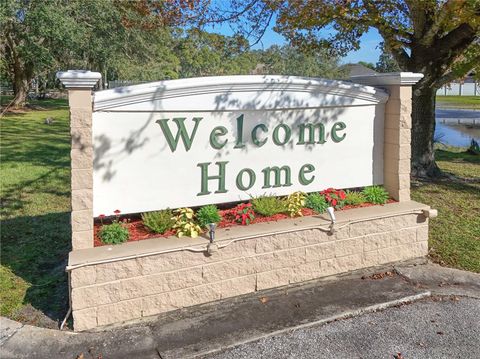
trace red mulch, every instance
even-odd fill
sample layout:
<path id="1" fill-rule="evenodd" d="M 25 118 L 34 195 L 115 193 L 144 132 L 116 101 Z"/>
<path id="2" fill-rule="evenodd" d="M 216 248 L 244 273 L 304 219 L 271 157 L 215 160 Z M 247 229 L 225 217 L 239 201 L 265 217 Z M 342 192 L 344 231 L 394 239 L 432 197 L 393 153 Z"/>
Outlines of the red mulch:
<path id="1" fill-rule="evenodd" d="M 141 218 L 131 218 L 126 223 L 130 234 L 128 242 L 137 241 L 152 238 L 167 237 L 175 235 L 174 231 L 170 230 L 162 234 L 154 233 L 148 230 L 143 224 Z M 236 222 L 235 222 L 229 210 L 219 210 L 222 218 L 218 225 L 218 228 L 225 228 L 242 225 Z M 290 218 L 287 214 L 276 214 L 271 216 L 265 216 L 257 215 L 251 224 L 266 222 L 274 222 L 285 219 Z M 101 228 L 102 224 L 101 222 L 95 221 L 94 226 L 94 246 L 96 247 L 106 245 L 101 242 L 98 234 Z M 364 203 L 356 206 L 347 205 L 340 209 L 340 211 L 356 208 L 361 208 L 375 206 L 375 204 L 369 203 Z M 308 208 L 303 208 L 302 211 L 303 216 L 311 216 L 317 213 Z M 397 202 L 391 198 L 387 203 L 392 203 Z"/>

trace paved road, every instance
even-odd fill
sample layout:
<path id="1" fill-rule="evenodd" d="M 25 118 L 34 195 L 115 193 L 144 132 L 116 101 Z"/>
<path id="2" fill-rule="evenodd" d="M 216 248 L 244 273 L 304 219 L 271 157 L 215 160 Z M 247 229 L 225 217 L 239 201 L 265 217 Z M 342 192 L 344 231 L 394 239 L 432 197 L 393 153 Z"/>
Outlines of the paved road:
<path id="1" fill-rule="evenodd" d="M 416 303 L 375 313 L 368 314 L 355 318 L 339 321 L 321 326 L 303 329 L 245 344 L 209 357 L 209 359 L 274 358 L 323 358 L 396 358 L 400 359 L 419 358 L 449 358 L 475 359 L 480 358 L 480 300 L 466 297 L 444 297 L 443 300 L 430 298 Z"/>
<path id="2" fill-rule="evenodd" d="M 455 109 L 437 108 L 436 111 L 436 119 L 451 118 L 476 119 L 480 119 L 480 110 L 462 109 Z"/>

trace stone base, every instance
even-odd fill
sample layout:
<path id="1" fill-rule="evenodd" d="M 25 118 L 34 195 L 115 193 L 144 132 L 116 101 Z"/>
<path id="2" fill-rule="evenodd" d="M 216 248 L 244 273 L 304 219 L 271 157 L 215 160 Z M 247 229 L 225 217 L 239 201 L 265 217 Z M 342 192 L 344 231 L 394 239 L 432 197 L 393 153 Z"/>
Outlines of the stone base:
<path id="1" fill-rule="evenodd" d="M 108 246 L 74 251 L 70 254 L 69 267 L 71 271 L 72 305 L 75 330 L 80 331 L 154 315 L 165 312 L 262 290 L 310 280 L 359 269 L 426 256 L 428 251 L 428 220 L 419 212 L 430 207 L 411 201 L 337 212 L 337 231 L 332 235 L 316 227 L 328 228 L 329 221 L 323 216 L 316 216 L 217 231 L 217 244 L 222 249 L 210 256 L 206 255 L 206 238 L 189 239 L 161 238 L 125 244 L 113 247 Z"/>

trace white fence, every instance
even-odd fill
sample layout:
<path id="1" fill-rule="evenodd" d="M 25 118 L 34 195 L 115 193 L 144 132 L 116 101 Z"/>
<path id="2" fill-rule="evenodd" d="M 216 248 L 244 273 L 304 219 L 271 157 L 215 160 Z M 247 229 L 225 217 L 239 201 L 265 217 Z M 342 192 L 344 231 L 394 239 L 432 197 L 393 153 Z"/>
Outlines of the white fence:
<path id="1" fill-rule="evenodd" d="M 480 96 L 480 83 L 469 82 L 467 83 L 453 83 L 444 86 L 437 91 L 437 96 Z"/>

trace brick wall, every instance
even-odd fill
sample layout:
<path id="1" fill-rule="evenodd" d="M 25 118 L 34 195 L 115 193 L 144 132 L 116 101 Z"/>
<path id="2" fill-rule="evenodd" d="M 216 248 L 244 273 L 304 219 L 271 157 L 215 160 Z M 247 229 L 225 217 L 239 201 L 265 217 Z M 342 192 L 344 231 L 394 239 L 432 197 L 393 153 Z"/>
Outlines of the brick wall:
<path id="1" fill-rule="evenodd" d="M 378 265 L 425 256 L 428 250 L 428 221 L 424 216 L 415 214 L 404 214 L 394 217 L 370 220 L 345 226 L 332 235 L 316 229 L 307 229 L 289 233 L 264 236 L 235 242 L 209 257 L 201 252 L 179 251 L 95 265 L 88 265 L 71 271 L 72 302 L 75 330 L 84 330 L 158 314 L 164 312 L 270 288 L 277 287 Z"/>

